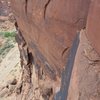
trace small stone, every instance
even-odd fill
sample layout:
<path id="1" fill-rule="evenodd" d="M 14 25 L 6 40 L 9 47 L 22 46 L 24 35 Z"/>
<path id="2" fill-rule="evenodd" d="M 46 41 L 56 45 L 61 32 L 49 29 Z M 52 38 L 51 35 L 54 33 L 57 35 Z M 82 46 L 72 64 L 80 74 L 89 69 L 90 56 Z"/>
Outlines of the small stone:
<path id="1" fill-rule="evenodd" d="M 16 85 L 17 83 L 17 79 L 12 79 L 14 80 L 10 80 L 9 79 L 8 84 L 12 85 Z"/>

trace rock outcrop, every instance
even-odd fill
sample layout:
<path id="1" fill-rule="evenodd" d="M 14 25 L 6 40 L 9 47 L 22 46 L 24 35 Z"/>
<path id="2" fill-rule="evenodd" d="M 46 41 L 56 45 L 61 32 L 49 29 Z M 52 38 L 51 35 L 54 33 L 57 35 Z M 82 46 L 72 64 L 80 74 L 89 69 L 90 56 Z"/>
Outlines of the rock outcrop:
<path id="1" fill-rule="evenodd" d="M 90 41 L 90 46 L 91 42 L 99 54 L 100 52 L 100 46 L 98 45 L 100 36 L 99 33 L 100 31 L 99 26 L 100 20 L 99 22 L 100 9 L 99 4 L 100 6 L 100 1 L 98 0 L 11 0 L 13 10 L 17 23 L 15 23 L 18 32 L 16 38 L 17 41 L 19 45 L 20 54 L 22 69 L 23 69 L 21 77 L 21 80 L 19 80 L 19 83 L 22 82 L 20 86 L 20 92 L 16 93 L 22 94 L 20 100 L 54 100 L 52 99 L 61 100 L 90 100 L 90 96 L 86 96 L 86 93 L 90 93 L 91 96 L 92 94 L 91 92 L 83 92 L 85 91 L 92 90 L 87 85 L 82 85 L 83 80 L 82 82 L 76 82 L 75 78 L 78 76 L 86 75 L 86 77 L 91 77 L 85 73 L 87 72 L 80 73 L 81 69 L 80 68 L 81 66 L 84 67 L 84 65 L 81 65 L 79 61 L 78 64 L 73 64 L 73 67 L 71 72 L 76 75 L 76 77 L 70 76 L 69 81 L 69 87 L 66 87 L 67 82 L 63 79 L 66 79 L 66 68 L 69 67 L 65 64 L 67 63 L 68 56 L 74 40 L 76 36 L 82 29 L 86 30 L 86 33 L 84 32 L 87 36 Z M 93 86 L 92 78 L 88 78 L 91 80 L 87 82 L 92 84 Z M 75 92 L 75 90 L 79 92 L 75 94 L 70 94 Z M 83 51 L 78 52 L 76 56 L 79 54 L 80 57 L 80 52 L 82 53 Z M 78 74 L 77 72 L 78 71 L 73 69 L 75 68 L 79 70 Z M 85 86 L 87 86 L 87 90 L 84 90 Z M 92 100 L 100 100 L 96 98 L 95 98 Z M 75 58 L 78 62 L 79 58 Z M 77 85 L 81 85 L 78 89 Z M 67 91 L 63 94 L 63 90 Z M 81 81 L 81 76 L 78 81 Z M 87 71 L 84 68 L 83 71 Z M 94 80 L 94 82 L 99 82 L 95 80 Z M 88 47 L 87 46 L 83 48 L 83 49 Z M 63 71 L 65 74 L 62 75 Z M 59 94 L 57 98 L 55 97 Z M 87 62 L 86 63 L 88 66 Z"/>

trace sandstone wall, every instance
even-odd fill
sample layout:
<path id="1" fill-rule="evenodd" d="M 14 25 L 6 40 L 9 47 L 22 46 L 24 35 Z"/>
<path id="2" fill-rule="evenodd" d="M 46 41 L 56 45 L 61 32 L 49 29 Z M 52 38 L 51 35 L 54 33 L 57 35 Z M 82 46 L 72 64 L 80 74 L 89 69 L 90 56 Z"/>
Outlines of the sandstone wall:
<path id="1" fill-rule="evenodd" d="M 68 66 L 66 65 L 69 53 L 72 46 L 74 40 L 76 36 L 82 29 L 86 30 L 87 31 L 83 33 L 86 34 L 88 39 L 92 45 L 98 52 L 99 54 L 100 50 L 100 46 L 98 45 L 100 36 L 99 33 L 100 32 L 99 25 L 100 9 L 99 4 L 100 6 L 100 1 L 98 0 L 11 0 L 14 16 L 15 14 L 16 22 L 17 20 L 16 26 L 18 33 L 16 38 L 18 42 L 21 55 L 23 74 L 22 75 L 23 82 L 22 86 L 24 87 L 24 93 L 22 91 L 22 95 L 24 94 L 24 96 L 21 100 L 32 100 L 28 98 L 31 97 L 35 90 L 35 96 L 35 97 L 39 99 L 40 100 L 52 100 L 57 96 L 56 100 L 61 100 L 69 98 L 68 100 L 73 100 L 73 98 L 76 100 L 90 100 L 89 96 L 86 96 L 86 94 L 84 91 L 84 87 L 87 85 L 87 90 L 91 91 L 90 87 L 88 87 L 87 82 L 93 84 L 93 82 L 91 83 L 91 79 L 90 77 L 90 81 L 85 80 L 85 82 L 79 82 L 82 77 L 84 74 L 89 77 L 86 73 L 81 73 L 79 72 L 83 70 L 80 68 L 84 68 L 84 64 L 82 62 L 82 66 L 79 61 L 78 64 L 79 62 L 78 66 L 76 63 L 71 67 L 75 66 L 76 70 L 72 69 L 72 75 L 76 75 L 77 77 L 74 76 L 70 77 L 72 80 L 69 79 L 68 84 L 71 80 L 71 82 L 69 85 L 70 88 L 68 93 L 66 85 L 67 84 L 66 79 L 66 75 L 66 70 Z M 79 76 L 81 76 L 80 77 L 77 83 L 75 79 Z M 71 94 L 71 92 L 75 93 L 75 89 L 77 92 L 76 94 Z M 84 50 L 79 52 L 81 55 L 84 51 Z M 80 60 L 76 57 L 76 62 Z M 91 93 L 92 96 L 92 92 L 87 92 L 87 93 Z M 37 75 L 35 77 L 35 79 L 33 75 Z M 87 46 L 82 49 L 89 47 Z M 82 85 L 83 83 L 86 84 L 86 85 Z M 36 94 L 40 95 L 41 96 L 37 96 Z M 86 63 L 88 67 L 88 63 L 86 62 Z M 31 67 L 33 65 L 36 67 Z M 25 84 L 26 83 L 27 84 L 23 86 L 24 83 Z M 79 85 L 81 87 L 76 87 Z M 95 83 L 97 81 L 95 80 L 94 80 Z M 95 100 L 99 100 L 97 99 L 92 99 Z M 79 56 L 81 60 L 80 54 Z M 79 70 L 78 74 L 77 71 L 78 70 Z M 62 72 L 64 72 L 63 76 Z M 31 89 L 31 93 L 29 92 Z M 26 95 L 28 92 L 28 96 Z M 82 58 L 84 58 L 83 55 Z M 84 60 L 87 61 L 87 59 Z M 86 71 L 85 68 L 84 71 Z"/>
<path id="2" fill-rule="evenodd" d="M 55 72 L 55 75 L 60 76 L 61 74 L 61 72 L 65 65 L 68 52 L 72 43 L 72 41 L 75 35 L 79 31 L 86 26 L 86 21 L 88 13 L 89 8 L 90 0 L 75 0 L 77 1 L 71 0 L 54 0 L 56 1 L 48 0 L 41 1 L 37 0 L 12 0 L 12 5 L 17 22 L 21 32 L 22 32 L 23 36 L 27 42 L 28 45 L 34 54 L 34 58 L 36 59 L 36 64 L 37 62 L 41 62 L 44 64 L 51 67 L 48 73 L 48 75 L 50 71 L 53 75 Z"/>

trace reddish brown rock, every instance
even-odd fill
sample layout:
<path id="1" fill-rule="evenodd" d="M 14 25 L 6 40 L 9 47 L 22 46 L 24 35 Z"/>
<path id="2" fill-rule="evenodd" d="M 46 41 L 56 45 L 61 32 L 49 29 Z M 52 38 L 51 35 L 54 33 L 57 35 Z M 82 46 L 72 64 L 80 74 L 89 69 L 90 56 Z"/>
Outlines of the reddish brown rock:
<path id="1" fill-rule="evenodd" d="M 12 7 L 19 27 L 28 45 L 31 49 L 33 53 L 34 58 L 36 62 L 41 62 L 47 67 L 44 67 L 45 71 L 49 73 L 46 73 L 50 76 L 52 72 L 53 77 L 56 75 L 60 76 L 63 69 L 64 68 L 67 56 L 68 53 L 73 39 L 75 35 L 78 31 L 86 26 L 86 20 L 87 18 L 90 1 L 91 0 L 75 0 L 77 1 L 71 0 L 72 1 L 68 0 L 69 1 L 63 0 L 62 1 L 58 0 L 53 1 L 51 0 L 46 0 L 42 1 L 36 0 L 21 0 L 23 1 L 17 0 L 12 0 Z M 49 68 L 50 68 L 48 71 L 46 70 Z M 53 74 L 54 72 L 55 74 L 54 76 Z"/>
<path id="2" fill-rule="evenodd" d="M 68 94 L 68 99 L 66 100 L 99 100 L 100 98 L 100 84 L 99 86 L 100 78 L 99 76 L 100 72 L 100 57 L 93 48 L 90 44 L 90 43 L 87 39 L 85 33 L 86 32 L 82 30 L 80 36 L 80 41 L 78 49 L 76 55 L 74 64 L 71 78 Z"/>
<path id="3" fill-rule="evenodd" d="M 100 45 L 99 47 L 100 39 L 100 0 L 92 0 L 90 9 L 87 23 L 87 35 L 92 44 L 99 54 L 100 54 Z"/>
<path id="4" fill-rule="evenodd" d="M 99 29 L 98 27 L 94 28 L 98 20 L 99 6 L 99 0 L 45 0 L 11 0 L 13 11 L 15 15 L 17 21 L 16 26 L 18 33 L 16 38 L 19 45 L 20 54 L 22 69 L 23 69 L 22 73 L 22 77 L 19 79 L 22 79 L 22 84 L 21 82 L 20 88 L 22 96 L 22 100 L 27 100 L 33 97 L 34 99 L 45 100 L 53 100 L 56 94 L 57 94 L 61 93 L 57 100 L 63 100 L 62 98 L 64 97 L 64 100 L 67 100 L 67 97 L 71 100 L 89 100 L 95 98 L 93 97 L 88 97 L 93 95 L 99 97 L 96 93 L 97 89 L 96 85 L 93 86 L 93 82 L 97 82 L 98 82 L 98 78 L 97 81 L 95 79 L 96 75 L 93 69 L 89 70 L 88 70 L 88 66 L 91 62 L 88 64 L 87 59 L 92 59 L 92 60 L 96 61 L 96 65 L 98 61 L 99 63 L 99 58 L 96 53 L 92 52 L 89 51 L 90 54 L 88 55 L 87 49 L 90 44 L 87 46 L 79 50 L 77 54 L 71 70 L 69 74 L 68 70 L 67 69 L 68 74 L 66 74 L 66 70 L 68 66 L 66 65 L 70 49 L 72 47 L 73 41 L 77 33 L 79 33 L 81 29 L 87 27 L 87 34 L 90 40 L 96 40 L 94 38 L 92 39 L 94 33 L 90 31 L 96 32 L 98 37 L 100 37 L 98 33 Z M 70 75 L 69 81 L 66 82 L 66 75 Z M 82 54 L 85 52 L 85 55 L 87 58 L 86 60 Z M 83 36 L 83 40 L 84 38 L 86 42 L 84 45 L 88 44 L 86 39 Z M 89 14 L 88 20 L 88 24 L 86 25 L 87 21 L 87 17 Z M 85 71 L 91 71 L 88 75 Z M 69 94 L 66 96 L 67 93 L 66 90 L 67 89 L 68 89 Z M 92 89 L 88 86 L 89 83 L 92 87 Z M 68 84 L 69 82 L 69 86 L 66 88 L 66 84 Z M 94 57 L 98 57 L 96 59 L 98 58 L 98 60 L 95 60 Z M 96 88 L 93 92 L 93 94 L 91 90 Z M 70 57 L 69 55 L 70 61 L 73 55 Z M 97 43 L 97 40 L 96 42 L 94 41 L 93 44 Z M 83 62 L 80 61 L 81 57 Z M 82 82 L 81 83 L 81 78 L 83 78 Z M 93 78 L 90 78 L 92 74 Z M 72 75 L 71 77 L 71 72 L 72 70 Z M 97 48 L 97 44 L 95 47 Z M 85 51 L 82 49 L 86 49 Z M 32 68 L 32 64 L 34 65 Z M 91 67 L 95 66 L 91 65 Z M 64 72 L 63 76 L 62 72 Z M 65 92 L 61 91 L 65 90 Z M 97 100 L 99 99 L 95 99 L 93 100 Z M 77 60 L 78 63 L 76 63 Z M 86 63 L 86 67 L 85 64 L 83 64 Z M 87 77 L 86 79 L 84 78 Z M 88 93 L 90 94 L 85 94 Z"/>

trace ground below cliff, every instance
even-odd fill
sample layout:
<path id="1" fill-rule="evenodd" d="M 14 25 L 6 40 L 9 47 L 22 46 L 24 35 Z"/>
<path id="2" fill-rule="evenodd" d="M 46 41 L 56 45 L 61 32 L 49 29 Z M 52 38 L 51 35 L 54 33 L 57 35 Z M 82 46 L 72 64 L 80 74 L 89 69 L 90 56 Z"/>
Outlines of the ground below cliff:
<path id="1" fill-rule="evenodd" d="M 20 57 L 17 43 L 15 41 L 15 32 L 16 32 L 14 24 L 14 18 L 11 12 L 10 6 L 10 2 L 5 0 L 0 0 L 0 100 L 15 100 L 14 94 L 14 90 L 16 86 L 20 73 L 21 69 L 20 64 Z"/>

